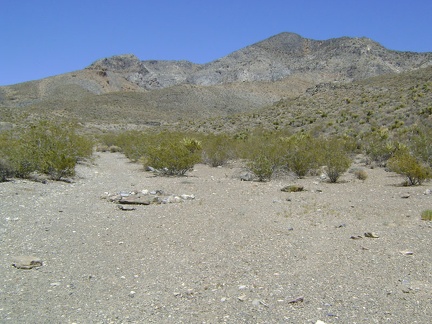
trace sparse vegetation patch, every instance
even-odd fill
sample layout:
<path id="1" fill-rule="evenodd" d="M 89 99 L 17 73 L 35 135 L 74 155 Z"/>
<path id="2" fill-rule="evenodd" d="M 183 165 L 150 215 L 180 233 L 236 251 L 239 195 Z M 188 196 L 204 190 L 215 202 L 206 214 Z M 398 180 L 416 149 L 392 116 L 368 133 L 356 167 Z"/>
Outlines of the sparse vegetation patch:
<path id="1" fill-rule="evenodd" d="M 75 164 L 81 160 L 90 158 L 93 151 L 93 142 L 87 137 L 77 134 L 75 126 L 70 124 L 58 124 L 46 121 L 42 121 L 28 127 L 16 129 L 1 134 L 0 141 L 0 151 L 2 155 L 2 177 L 3 181 L 7 176 L 12 176 L 25 178 L 34 172 L 48 175 L 55 180 L 75 175 Z"/>
<path id="2" fill-rule="evenodd" d="M 432 221 L 432 210 L 424 210 L 421 214 L 421 219 L 427 221 Z"/>

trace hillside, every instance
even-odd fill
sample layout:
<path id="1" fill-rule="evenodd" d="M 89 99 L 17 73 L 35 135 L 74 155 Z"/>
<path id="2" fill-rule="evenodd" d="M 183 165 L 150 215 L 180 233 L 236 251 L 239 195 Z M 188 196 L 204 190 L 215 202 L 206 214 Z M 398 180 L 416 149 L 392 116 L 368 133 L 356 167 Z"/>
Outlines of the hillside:
<path id="1" fill-rule="evenodd" d="M 269 130 L 287 129 L 294 132 L 306 130 L 318 133 L 343 134 L 357 134 L 381 127 L 386 127 L 392 130 L 418 123 L 423 123 L 432 126 L 432 67 L 428 67 L 419 70 L 397 74 L 388 74 L 350 83 L 324 83 L 311 87 L 303 94 L 295 98 L 283 99 L 269 106 L 250 112 L 209 119 L 198 120 L 177 124 L 181 129 L 197 131 L 238 132 L 257 127 Z"/>
<path id="2" fill-rule="evenodd" d="M 264 107 L 274 107 L 260 114 L 263 118 L 262 122 L 274 115 L 277 109 L 290 110 L 298 105 L 298 112 L 290 111 L 283 114 L 301 114 L 306 111 L 302 105 L 314 106 L 310 91 L 321 91 L 324 84 L 346 84 L 337 91 L 348 91 L 347 97 L 355 95 L 350 93 L 351 83 L 387 74 L 398 75 L 403 73 L 432 66 L 432 53 L 416 53 L 392 51 L 367 38 L 352 38 L 346 37 L 321 41 L 308 39 L 292 33 L 282 33 L 232 53 L 215 61 L 200 65 L 185 61 L 142 61 L 133 55 L 121 55 L 98 60 L 84 69 L 40 80 L 0 87 L 0 121 L 17 122 L 40 117 L 70 119 L 93 124 L 127 124 L 150 125 L 172 124 L 181 120 L 228 117 L 251 112 Z M 271 122 L 278 126 L 287 124 L 285 120 Z M 288 120 L 290 126 L 297 125 L 296 121 Z M 355 87 L 359 87 L 362 83 L 356 83 Z M 333 103 L 322 106 L 330 107 Z"/>

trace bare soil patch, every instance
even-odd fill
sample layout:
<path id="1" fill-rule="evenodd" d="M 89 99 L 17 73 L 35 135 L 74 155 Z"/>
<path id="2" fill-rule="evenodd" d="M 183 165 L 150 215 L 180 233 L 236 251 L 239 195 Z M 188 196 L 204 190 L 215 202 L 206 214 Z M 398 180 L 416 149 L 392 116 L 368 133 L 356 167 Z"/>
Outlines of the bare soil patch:
<path id="1" fill-rule="evenodd" d="M 432 224 L 419 218 L 423 209 L 432 209 L 432 195 L 424 195 L 431 183 L 417 187 L 400 187 L 401 178 L 382 169 L 368 169 L 368 178 L 364 181 L 356 179 L 353 173 L 347 173 L 339 184 L 323 183 L 317 176 L 304 179 L 282 178 L 265 183 L 239 181 L 237 176 L 241 170 L 235 165 L 219 168 L 198 165 L 187 177 L 155 177 L 117 153 L 99 153 L 94 165 L 79 165 L 74 183 L 55 182 L 43 183 L 19 180 L 0 184 L 1 213 L 0 222 L 0 322 L 9 323 L 315 323 L 319 320 L 329 323 L 432 323 Z M 133 206 L 136 210 L 121 210 L 114 204 L 100 197 L 122 191 L 139 191 L 147 189 L 176 194 L 193 194 L 196 198 L 178 203 Z M 42 261 L 42 266 L 29 269 L 12 267 L 15 256 L 34 256 Z M 304 187 L 302 192 L 284 192 L 280 189 L 293 184 Z"/>

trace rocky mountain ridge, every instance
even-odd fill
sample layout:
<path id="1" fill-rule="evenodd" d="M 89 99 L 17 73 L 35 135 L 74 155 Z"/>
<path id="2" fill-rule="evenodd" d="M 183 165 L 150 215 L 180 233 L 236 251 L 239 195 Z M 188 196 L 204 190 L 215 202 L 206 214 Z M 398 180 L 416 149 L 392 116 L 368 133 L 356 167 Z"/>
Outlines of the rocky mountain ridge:
<path id="1" fill-rule="evenodd" d="M 321 83 L 347 83 L 380 75 L 405 72 L 432 66 L 432 53 L 401 52 L 390 50 L 367 38 L 353 38 L 345 37 L 326 40 L 307 39 L 293 33 L 281 33 L 206 64 L 197 64 L 186 61 L 164 61 L 152 60 L 142 61 L 132 54 L 120 55 L 102 59 L 81 70 L 35 81 L 0 87 L 0 111 L 3 120 L 17 112 L 30 111 L 34 114 L 41 114 L 81 120 L 126 122 L 135 121 L 142 123 L 171 120 L 220 116 L 249 111 L 269 105 L 281 99 L 299 96 L 309 88 Z"/>
<path id="2" fill-rule="evenodd" d="M 100 73 L 120 73 L 124 78 L 140 87 L 148 90 L 167 87 L 179 84 L 191 84 L 205 86 L 240 82 L 277 81 L 292 75 L 311 74 L 322 75 L 326 81 L 352 81 L 388 73 L 397 73 L 432 65 L 432 53 L 424 53 L 402 52 L 388 50 L 379 44 L 367 38 L 354 38 L 344 37 L 322 41 L 307 39 L 292 33 L 282 33 L 234 52 L 217 60 L 201 65 L 185 61 L 140 61 L 135 55 L 121 55 L 99 60 L 90 65 L 87 69 L 100 71 Z"/>

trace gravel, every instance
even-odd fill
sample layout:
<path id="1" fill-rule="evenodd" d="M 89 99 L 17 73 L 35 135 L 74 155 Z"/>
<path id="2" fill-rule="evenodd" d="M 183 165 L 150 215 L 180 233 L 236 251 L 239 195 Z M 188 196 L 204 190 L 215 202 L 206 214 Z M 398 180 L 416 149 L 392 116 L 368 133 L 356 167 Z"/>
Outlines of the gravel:
<path id="1" fill-rule="evenodd" d="M 185 177 L 155 177 L 118 153 L 99 153 L 93 165 L 79 165 L 73 183 L 55 182 L 41 183 L 20 179 L 0 184 L 0 248 L 0 323 L 320 323 L 432 323 L 432 223 L 420 219 L 421 210 L 432 209 L 432 195 L 423 193 L 431 186 L 407 187 L 399 186 L 403 179 L 382 169 L 368 169 L 367 181 L 356 180 L 353 173 L 347 173 L 339 184 L 329 184 L 316 177 L 301 179 L 283 177 L 264 183 L 238 180 L 241 170 L 235 163 L 218 169 L 199 164 Z M 196 196 L 178 203 L 134 205 L 134 210 L 123 210 L 105 198 L 110 194 L 143 190 Z M 14 259 L 30 256 L 44 265 L 28 269 L 13 267 Z M 294 184 L 305 188 L 300 192 L 282 192 L 281 188 Z"/>

